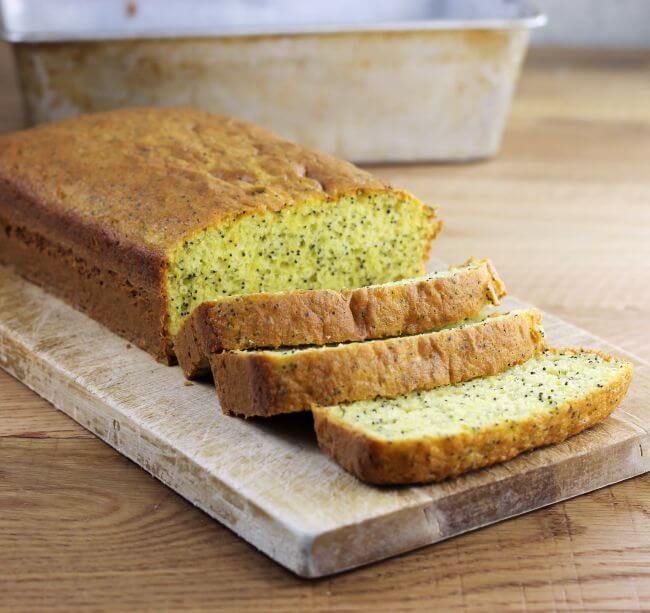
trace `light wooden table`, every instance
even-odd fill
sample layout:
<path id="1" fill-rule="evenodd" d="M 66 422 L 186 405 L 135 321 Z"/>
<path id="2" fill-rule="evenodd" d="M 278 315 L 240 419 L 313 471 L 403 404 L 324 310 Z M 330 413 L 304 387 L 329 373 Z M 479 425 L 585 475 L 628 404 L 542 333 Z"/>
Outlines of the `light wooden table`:
<path id="1" fill-rule="evenodd" d="M 309 582 L 291 575 L 156 481 L 5 374 L 0 372 L 0 608 L 67 609 L 72 607 L 173 609 L 181 607 L 251 610 L 304 610 L 488 609 L 497 610 L 610 609 L 633 610 L 650 608 L 650 474 L 394 559 L 333 578 Z M 511 116 L 501 155 L 494 161 L 466 166 L 379 167 L 376 171 L 430 201 L 438 202 L 447 227 L 433 250 L 449 262 L 461 262 L 469 255 L 492 257 L 513 293 L 588 329 L 650 361 L 650 53 L 545 52 L 529 59 Z M 20 126 L 19 107 L 6 48 L 0 47 L 0 131 Z"/>

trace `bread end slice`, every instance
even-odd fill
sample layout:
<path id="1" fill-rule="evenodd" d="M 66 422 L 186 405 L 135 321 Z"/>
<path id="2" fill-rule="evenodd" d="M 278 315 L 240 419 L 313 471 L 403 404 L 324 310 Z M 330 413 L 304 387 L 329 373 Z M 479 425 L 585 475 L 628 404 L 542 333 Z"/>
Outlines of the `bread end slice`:
<path id="1" fill-rule="evenodd" d="M 540 356 L 502 373 L 487 378 L 410 395 L 403 409 L 398 406 L 402 399 L 357 403 L 345 406 L 312 409 L 319 446 L 345 468 L 363 481 L 376 484 L 400 484 L 439 481 L 465 472 L 508 460 L 528 450 L 559 442 L 592 426 L 607 417 L 625 396 L 632 378 L 632 365 L 595 351 L 577 349 L 548 350 Z M 395 419 L 397 428 L 414 426 L 418 419 L 412 413 L 423 400 L 429 398 L 434 410 L 421 412 L 423 418 L 435 419 L 445 414 L 439 433 L 423 423 L 423 435 L 391 436 L 377 426 L 367 423 L 367 411 L 376 411 L 386 423 Z M 483 405 L 471 411 L 463 404 L 464 394 L 482 393 Z M 545 374 L 556 357 L 568 367 L 565 373 Z M 516 384 L 508 393 L 500 389 L 519 377 L 525 377 L 520 386 L 521 397 L 517 396 Z M 366 423 L 358 424 L 358 414 L 364 412 Z M 546 377 L 551 389 L 538 385 Z M 539 394 L 531 398 L 522 396 L 531 392 Z M 512 407 L 520 403 L 521 415 Z M 553 393 L 561 401 L 553 402 Z"/>

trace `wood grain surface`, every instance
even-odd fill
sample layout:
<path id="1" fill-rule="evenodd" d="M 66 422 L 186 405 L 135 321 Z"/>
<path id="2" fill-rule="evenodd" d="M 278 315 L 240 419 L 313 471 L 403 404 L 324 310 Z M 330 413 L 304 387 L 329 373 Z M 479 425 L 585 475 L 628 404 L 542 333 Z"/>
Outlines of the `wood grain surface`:
<path id="1" fill-rule="evenodd" d="M 305 582 L 284 571 L 4 374 L 0 376 L 0 604 L 5 610 L 56 608 L 205 608 L 265 610 L 379 610 L 431 608 L 520 610 L 532 609 L 643 610 L 650 600 L 650 476 L 645 476 L 370 567 L 317 582 Z M 650 343 L 648 270 L 650 213 L 650 58 L 633 52 L 601 54 L 573 53 L 537 54 L 527 64 L 499 159 L 470 166 L 383 167 L 378 172 L 442 206 L 447 225 L 435 253 L 447 260 L 461 262 L 470 253 L 492 256 L 513 292 L 650 360 Z M 19 126 L 18 105 L 4 54 L 0 80 L 1 130 Z"/>

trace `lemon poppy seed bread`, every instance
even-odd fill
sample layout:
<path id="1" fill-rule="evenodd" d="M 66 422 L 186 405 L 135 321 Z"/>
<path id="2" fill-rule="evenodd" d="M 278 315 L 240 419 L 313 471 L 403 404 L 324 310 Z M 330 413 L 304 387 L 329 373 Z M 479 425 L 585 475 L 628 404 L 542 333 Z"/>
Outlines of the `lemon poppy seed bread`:
<path id="1" fill-rule="evenodd" d="M 319 347 L 258 351 L 228 351 L 211 355 L 210 362 L 222 410 L 227 413 L 252 417 L 308 410 L 314 407 L 379 397 L 392 397 L 412 391 L 426 389 L 495 374 L 513 365 L 525 361 L 546 348 L 540 313 L 535 310 L 521 310 L 447 327 L 442 330 L 415 335 Z"/>
<path id="2" fill-rule="evenodd" d="M 505 292 L 505 287 L 489 260 L 471 260 L 465 265 L 435 272 L 422 277 L 352 289 L 334 290 L 304 290 L 226 297 L 200 304 L 185 321 L 174 341 L 174 350 L 187 378 L 197 377 L 209 368 L 208 356 L 226 350 L 305 345 L 321 345 L 420 333 L 461 321 L 480 312 L 488 305 L 497 305 Z"/>
<path id="3" fill-rule="evenodd" d="M 364 481 L 380 484 L 398 484 L 437 481 L 512 458 L 527 450 L 559 442 L 603 420 L 618 406 L 629 388 L 633 369 L 630 363 L 594 351 L 577 349 L 552 349 L 496 375 L 398 397 L 312 409 L 319 446 L 344 467 Z"/>
<path id="4" fill-rule="evenodd" d="M 396 280 L 421 274 L 433 238 L 441 227 L 431 207 L 348 163 L 286 141 L 258 126 L 192 109 L 143 109 L 113 111 L 80 117 L 0 137 L 0 260 L 166 362 L 174 359 L 172 338 L 187 315 L 201 302 L 221 296 L 302 288 L 338 289 Z"/>

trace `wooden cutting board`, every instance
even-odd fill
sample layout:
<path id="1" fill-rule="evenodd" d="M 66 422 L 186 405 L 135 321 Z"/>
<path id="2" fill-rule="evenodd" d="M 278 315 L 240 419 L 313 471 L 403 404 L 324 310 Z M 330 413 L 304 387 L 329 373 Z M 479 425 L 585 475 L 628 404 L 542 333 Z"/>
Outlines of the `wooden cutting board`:
<path id="1" fill-rule="evenodd" d="M 309 415 L 293 415 L 265 421 L 247 421 L 222 415 L 211 383 L 185 385 L 180 369 L 166 367 L 88 318 L 0 266 L 0 366 L 105 441 L 279 563 L 304 577 L 319 577 L 392 556 L 640 474 L 650 470 L 650 365 L 628 355 L 636 367 L 632 389 L 619 409 L 603 423 L 559 445 L 528 453 L 507 463 L 435 485 L 412 487 L 371 487 L 353 478 L 318 450 Z M 601 340 L 554 317 L 545 314 L 545 323 L 550 343 L 561 346 L 580 345 L 626 355 Z M 503 309 L 524 306 L 520 301 L 508 298 Z"/>

